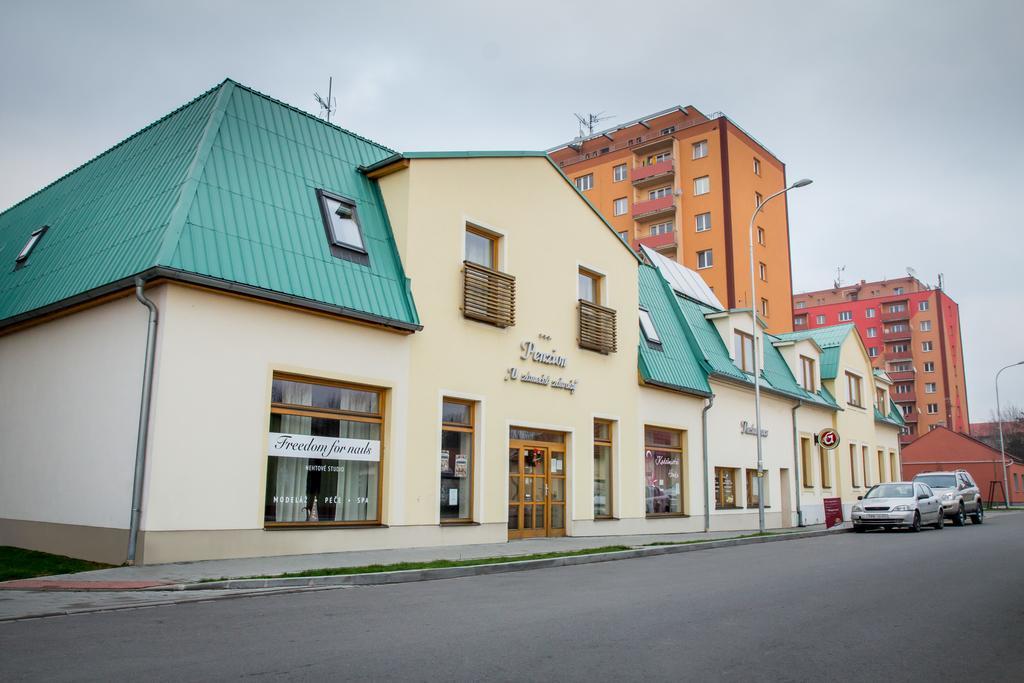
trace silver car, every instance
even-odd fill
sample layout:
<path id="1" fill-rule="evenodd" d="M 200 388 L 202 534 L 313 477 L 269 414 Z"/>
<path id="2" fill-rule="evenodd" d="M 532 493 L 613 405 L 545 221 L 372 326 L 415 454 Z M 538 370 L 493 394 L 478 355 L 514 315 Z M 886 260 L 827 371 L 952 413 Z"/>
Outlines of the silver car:
<path id="1" fill-rule="evenodd" d="M 964 526 L 969 513 L 973 524 L 982 524 L 984 520 L 984 509 L 980 490 L 967 470 L 957 470 L 953 472 L 927 472 L 916 475 L 913 480 L 928 485 L 940 499 L 946 518 L 951 519 L 956 526 Z"/>
<path id="2" fill-rule="evenodd" d="M 852 521 L 855 532 L 863 532 L 872 527 L 890 528 L 905 527 L 915 532 L 920 531 L 923 524 L 927 524 L 936 529 L 943 529 L 945 517 L 941 502 L 928 485 L 920 482 L 896 482 L 875 485 L 863 496 L 858 496 L 858 501 L 852 508 Z"/>

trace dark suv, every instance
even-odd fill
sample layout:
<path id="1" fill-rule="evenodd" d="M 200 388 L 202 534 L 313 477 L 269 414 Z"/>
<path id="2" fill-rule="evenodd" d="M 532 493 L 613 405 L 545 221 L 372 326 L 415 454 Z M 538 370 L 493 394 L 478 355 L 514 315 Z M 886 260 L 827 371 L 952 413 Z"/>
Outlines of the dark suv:
<path id="1" fill-rule="evenodd" d="M 966 519 L 969 514 L 973 524 L 982 524 L 984 520 L 984 510 L 980 490 L 970 474 L 965 470 L 958 470 L 951 472 L 927 472 L 916 475 L 913 481 L 928 484 L 940 500 L 946 517 L 951 519 L 956 526 L 966 525 Z"/>

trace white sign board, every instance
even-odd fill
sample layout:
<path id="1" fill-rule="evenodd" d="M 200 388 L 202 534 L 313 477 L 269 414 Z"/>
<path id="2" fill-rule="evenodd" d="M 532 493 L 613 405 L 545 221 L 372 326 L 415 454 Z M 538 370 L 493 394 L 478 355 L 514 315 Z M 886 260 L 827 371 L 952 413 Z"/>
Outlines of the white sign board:
<path id="1" fill-rule="evenodd" d="M 270 432 L 268 454 L 272 456 L 285 457 L 380 462 L 380 441 L 373 440 L 315 436 Z"/>

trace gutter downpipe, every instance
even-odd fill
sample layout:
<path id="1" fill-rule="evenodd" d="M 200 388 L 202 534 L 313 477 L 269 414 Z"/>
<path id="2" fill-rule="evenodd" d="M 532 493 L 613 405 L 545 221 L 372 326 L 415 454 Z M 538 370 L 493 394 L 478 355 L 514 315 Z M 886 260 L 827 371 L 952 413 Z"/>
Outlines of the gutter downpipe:
<path id="1" fill-rule="evenodd" d="M 797 522 L 797 527 L 804 527 L 801 504 L 800 500 L 802 487 L 801 482 L 799 440 L 796 416 L 796 411 L 803 405 L 802 400 L 798 400 L 791 410 L 792 415 L 794 455 L 795 491 Z"/>
<path id="2" fill-rule="evenodd" d="M 144 293 L 145 281 L 141 278 L 135 278 L 135 296 L 149 311 L 143 379 L 136 449 L 127 563 L 134 566 L 136 560 L 138 536 L 140 528 L 142 498 L 145 470 L 150 408 L 152 395 L 152 383 L 154 371 L 156 333 L 158 322 L 158 310 L 154 302 L 147 298 Z"/>
<path id="3" fill-rule="evenodd" d="M 714 401 L 714 395 L 712 394 L 707 398 L 707 402 L 702 411 L 701 417 L 702 421 L 702 457 L 703 463 L 704 499 L 704 532 L 709 532 L 710 522 L 709 483 L 709 458 L 708 449 L 707 420 L 706 416 L 708 411 L 712 408 Z"/>

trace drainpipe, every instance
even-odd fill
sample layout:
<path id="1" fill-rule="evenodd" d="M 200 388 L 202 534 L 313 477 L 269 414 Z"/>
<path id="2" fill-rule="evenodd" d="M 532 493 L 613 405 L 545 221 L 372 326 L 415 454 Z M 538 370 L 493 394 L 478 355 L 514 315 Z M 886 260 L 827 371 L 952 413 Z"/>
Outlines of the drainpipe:
<path id="1" fill-rule="evenodd" d="M 135 565 L 138 535 L 140 526 L 142 497 L 145 469 L 145 460 L 148 437 L 148 431 L 154 369 L 156 335 L 158 320 L 158 310 L 155 304 L 144 295 L 145 280 L 138 277 L 135 281 L 135 295 L 139 302 L 146 306 L 149 312 L 142 391 L 137 439 L 128 550 L 127 564 Z"/>
<path id="2" fill-rule="evenodd" d="M 802 489 L 801 483 L 800 462 L 799 438 L 797 425 L 796 412 L 802 405 L 802 400 L 798 400 L 796 404 L 792 407 L 792 423 L 794 451 L 795 490 L 796 501 L 797 527 L 804 527 L 800 498 Z"/>
<path id="3" fill-rule="evenodd" d="M 702 449 L 703 471 L 704 493 L 703 497 L 704 501 L 704 533 L 709 531 L 710 524 L 709 483 L 709 460 L 708 449 L 707 420 L 706 415 L 713 405 L 714 399 L 714 394 L 708 397 L 706 405 L 702 410 Z"/>

